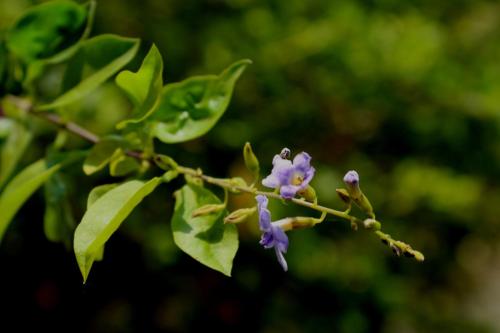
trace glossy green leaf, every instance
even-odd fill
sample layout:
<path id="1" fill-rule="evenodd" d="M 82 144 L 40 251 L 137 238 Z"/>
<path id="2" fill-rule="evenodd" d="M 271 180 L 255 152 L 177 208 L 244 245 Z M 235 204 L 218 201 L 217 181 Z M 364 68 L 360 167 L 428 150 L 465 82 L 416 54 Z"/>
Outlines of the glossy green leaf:
<path id="1" fill-rule="evenodd" d="M 93 263 L 100 254 L 102 248 L 106 242 L 135 207 L 160 184 L 161 178 L 158 177 L 146 182 L 134 180 L 121 184 L 105 193 L 89 206 L 75 232 L 74 241 L 74 250 L 79 267 L 85 283 Z"/>
<path id="2" fill-rule="evenodd" d="M 175 243 L 179 248 L 192 257 L 203 264 L 228 276 L 231 275 L 232 264 L 238 247 L 238 236 L 236 226 L 229 224 L 223 224 L 223 218 L 226 211 L 224 210 L 214 214 L 206 215 L 192 218 L 192 213 L 200 207 L 212 204 L 220 204 L 221 202 L 215 195 L 205 188 L 192 184 L 188 184 L 175 193 L 176 201 L 174 213 L 171 224 Z"/>
<path id="3" fill-rule="evenodd" d="M 104 184 L 106 185 L 101 185 L 94 188 L 89 194 L 87 201 L 87 210 L 101 197 L 106 193 L 118 186 L 120 184 Z M 103 259 L 104 255 L 105 245 L 104 245 L 100 247 L 102 248 L 97 249 L 95 254 L 94 261 L 100 261 Z"/>
<path id="4" fill-rule="evenodd" d="M 114 177 L 121 177 L 129 174 L 139 169 L 140 168 L 140 164 L 136 158 L 133 158 L 124 154 L 122 154 L 111 161 L 109 169 L 110 169 L 110 175 Z"/>
<path id="5" fill-rule="evenodd" d="M 142 121 L 150 115 L 159 99 L 163 84 L 162 78 L 163 66 L 163 61 L 160 52 L 154 44 L 151 48 L 138 71 L 134 73 L 130 71 L 121 71 L 116 78 L 116 82 L 119 87 L 125 91 L 134 104 L 135 108 L 134 114 L 134 118 L 123 121 L 116 126 L 121 129 L 130 123 L 137 123 Z"/>
<path id="6" fill-rule="evenodd" d="M 0 189 L 11 175 L 30 142 L 32 138 L 32 133 L 21 124 L 10 119 L 0 119 L 1 122 L 8 132 L 7 136 L 0 148 Z"/>
<path id="7" fill-rule="evenodd" d="M 50 166 L 47 165 L 46 161 L 42 159 L 32 164 L 19 173 L 6 187 L 0 196 L 0 240 L 1 240 L 9 224 L 16 213 L 29 197 L 46 181 L 58 170 L 61 168 L 62 164 L 60 163 Z"/>
<path id="8" fill-rule="evenodd" d="M 226 110 L 231 98 L 235 83 L 245 69 L 252 62 L 249 60 L 240 60 L 230 66 L 217 76 L 213 75 L 192 77 L 181 82 L 166 85 L 163 89 L 160 102 L 148 119 L 154 122 L 153 135 L 165 143 L 178 143 L 196 138 L 208 132 L 216 123 Z"/>
<path id="9" fill-rule="evenodd" d="M 118 186 L 120 184 L 104 184 L 106 185 L 102 185 L 98 186 L 91 190 L 88 197 L 87 202 L 87 210 L 101 197 L 106 193 Z"/>
<path id="10" fill-rule="evenodd" d="M 7 34 L 7 46 L 10 51 L 26 62 L 50 57 L 69 47 L 80 39 L 85 30 L 87 18 L 87 9 L 83 6 L 71 1 L 59 0 L 45 3 L 34 7 L 28 10 L 13 26 Z"/>
<path id="11" fill-rule="evenodd" d="M 76 222 L 73 215 L 70 202 L 68 184 L 64 178 L 60 173 L 56 173 L 48 179 L 44 186 L 46 206 L 45 205 L 44 222 L 44 231 L 47 238 L 54 242 L 61 242 L 70 248 L 73 232 L 76 226 Z"/>
<path id="12" fill-rule="evenodd" d="M 78 50 L 69 60 L 67 65 L 66 74 L 63 81 L 63 90 L 61 95 L 55 100 L 49 103 L 38 106 L 36 110 L 45 110 L 63 107 L 87 95 L 112 76 L 128 63 L 135 55 L 138 49 L 140 41 L 134 38 L 125 38 L 114 35 L 104 34 L 85 41 Z"/>
<path id="13" fill-rule="evenodd" d="M 120 150 L 123 145 L 123 140 L 117 137 L 110 136 L 102 139 L 93 146 L 84 162 L 83 166 L 83 170 L 86 175 L 90 175 L 104 168 L 108 164 L 116 157 L 120 154 Z"/>

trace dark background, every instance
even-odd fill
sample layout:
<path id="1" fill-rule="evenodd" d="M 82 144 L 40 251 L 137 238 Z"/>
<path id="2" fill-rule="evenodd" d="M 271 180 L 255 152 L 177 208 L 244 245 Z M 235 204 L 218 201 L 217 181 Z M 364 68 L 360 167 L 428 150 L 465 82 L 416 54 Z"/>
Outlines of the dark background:
<path id="1" fill-rule="evenodd" d="M 100 0 L 98 4 L 93 34 L 112 33 L 142 38 L 141 56 L 154 41 L 165 59 L 164 82 L 174 82 L 196 74 L 217 73 L 233 61 L 247 57 L 254 61 L 237 84 L 231 105 L 219 124 L 206 137 L 175 146 L 157 146 L 184 164 L 202 167 L 206 172 L 218 176 L 245 174 L 240 151 L 245 141 L 251 141 L 265 171 L 270 171 L 272 156 L 286 146 L 294 153 L 309 151 L 317 171 L 313 184 L 323 205 L 342 209 L 335 193 L 346 170 L 358 169 L 363 187 L 388 233 L 413 245 L 427 256 L 423 263 L 395 256 L 372 235 L 364 231 L 352 232 L 347 223 L 330 218 L 315 229 L 291 232 L 288 255 L 289 273 L 283 273 L 272 252 L 258 245 L 259 233 L 256 220 L 240 227 L 240 247 L 230 279 L 201 265 L 174 248 L 168 225 L 173 203 L 172 193 L 180 182 L 161 188 L 142 204 L 107 243 L 104 262 L 96 263 L 85 286 L 82 282 L 72 251 L 46 240 L 42 226 L 44 206 L 42 193 L 38 193 L 23 207 L 0 245 L 0 331 L 35 329 L 72 332 L 189 332 L 193 331 L 244 332 L 375 332 L 398 333 L 429 332 L 500 332 L 499 172 L 500 168 L 500 5 L 495 1 L 417 1 L 375 0 L 371 1 L 237 0 L 177 1 L 147 0 Z M 105 133 L 131 109 L 126 99 L 111 82 L 91 95 L 85 103 L 75 107 L 83 123 L 97 133 Z M 94 185 L 113 181 L 103 174 L 86 179 L 78 168 L 70 172 L 77 178 L 73 187 L 75 218 L 80 220 L 86 195 Z M 33 2 L 24 0 L 0 0 L 0 28 L 5 28 Z M 47 133 L 34 144 L 22 163 L 28 164 L 51 139 Z M 280 203 L 272 206 L 273 218 L 306 212 Z M 233 208 L 253 204 L 252 197 L 236 196 L 230 202 Z"/>

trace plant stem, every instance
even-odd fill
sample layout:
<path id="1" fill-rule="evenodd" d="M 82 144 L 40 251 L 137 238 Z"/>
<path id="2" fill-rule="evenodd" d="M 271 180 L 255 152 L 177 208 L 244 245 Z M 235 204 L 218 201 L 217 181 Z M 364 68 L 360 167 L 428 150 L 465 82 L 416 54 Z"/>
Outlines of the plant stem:
<path id="1" fill-rule="evenodd" d="M 366 228 L 372 230 L 377 237 L 385 244 L 389 246 L 397 256 L 402 254 L 413 257 L 419 261 L 424 261 L 424 256 L 419 252 L 412 249 L 410 245 L 393 239 L 390 235 L 385 233 L 380 230 L 380 225 L 376 228 L 369 226 L 362 220 L 349 214 L 350 210 L 344 211 L 340 211 L 309 202 L 302 199 L 293 198 L 288 200 L 295 204 L 315 210 L 322 213 L 320 220 L 322 222 L 326 213 L 348 221 L 353 225 L 361 224 Z M 91 143 L 95 144 L 100 141 L 99 136 L 93 133 L 73 122 L 63 120 L 58 114 L 43 112 L 35 112 L 30 101 L 16 96 L 8 95 L 7 99 L 18 108 L 28 113 L 43 119 Z M 177 172 L 197 178 L 222 188 L 227 192 L 229 190 L 247 193 L 254 195 L 263 195 L 275 199 L 282 200 L 281 196 L 275 192 L 260 191 L 253 186 L 243 186 L 232 183 L 230 179 L 224 179 L 212 177 L 204 174 L 199 170 L 179 165 L 175 168 Z M 148 156 L 140 151 L 127 150 L 126 154 L 137 159 L 155 161 L 157 155 Z"/>

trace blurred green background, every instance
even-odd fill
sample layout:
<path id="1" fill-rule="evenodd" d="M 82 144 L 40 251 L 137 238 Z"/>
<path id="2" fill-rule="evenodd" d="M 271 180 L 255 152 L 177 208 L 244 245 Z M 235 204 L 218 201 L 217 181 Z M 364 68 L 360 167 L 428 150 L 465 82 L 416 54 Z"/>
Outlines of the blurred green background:
<path id="1" fill-rule="evenodd" d="M 146 200 L 108 243 L 104 261 L 95 265 L 87 285 L 83 286 L 72 252 L 45 239 L 42 228 L 43 200 L 41 193 L 29 201 L 10 228 L 0 248 L 0 299 L 3 309 L 0 318 L 18 329 L 34 326 L 68 331 L 117 332 L 325 332 L 353 333 L 364 332 L 404 333 L 423 332 L 500 332 L 500 185 L 500 4 L 496 1 L 415 1 L 377 0 L 368 1 L 270 0 L 100 0 L 98 4 L 93 34 L 112 33 L 142 38 L 141 56 L 154 41 L 165 58 L 164 82 L 174 82 L 196 74 L 217 73 L 236 59 L 249 58 L 254 61 L 237 84 L 231 105 L 219 124 L 206 137 L 176 146 L 157 146 L 187 165 L 198 166 L 216 176 L 245 174 L 240 147 L 250 140 L 266 172 L 270 170 L 272 156 L 286 146 L 295 154 L 303 150 L 311 153 L 317 173 L 313 183 L 322 204 L 342 209 L 335 192 L 347 170 L 358 169 L 364 191 L 369 197 L 386 232 L 413 245 L 427 256 L 424 264 L 395 256 L 372 235 L 364 231 L 352 232 L 347 223 L 330 219 L 313 230 L 291 232 L 288 259 L 290 271 L 283 274 L 272 252 L 261 248 L 256 220 L 240 227 L 241 247 L 234 264 L 232 279 L 202 266 L 177 250 L 171 241 L 169 224 L 174 186 L 165 187 Z M 127 100 L 111 83 L 92 94 L 75 111 L 81 123 L 99 133 L 105 133 L 131 109 Z M 93 185 L 112 181 L 103 174 L 86 180 L 77 168 L 71 174 L 79 178 L 74 187 L 76 220 L 80 220 L 86 195 Z M 34 1 L 0 0 L 0 30 L 8 26 Z M 272 205 L 273 218 L 306 212 L 292 206 Z M 42 150 L 52 134 L 46 132 L 25 158 L 26 163 Z M 251 196 L 232 197 L 232 208 L 253 204 Z M 113 116 L 99 117 L 99 110 L 105 110 Z"/>

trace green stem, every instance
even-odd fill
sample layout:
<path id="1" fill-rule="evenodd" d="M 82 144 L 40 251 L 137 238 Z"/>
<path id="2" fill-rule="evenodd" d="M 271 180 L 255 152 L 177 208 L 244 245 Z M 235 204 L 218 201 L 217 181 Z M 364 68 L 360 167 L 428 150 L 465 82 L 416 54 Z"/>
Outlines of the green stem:
<path id="1" fill-rule="evenodd" d="M 43 119 L 91 143 L 96 143 L 101 139 L 97 135 L 93 133 L 73 122 L 63 120 L 58 114 L 43 112 L 34 112 L 32 104 L 29 100 L 10 95 L 6 98 L 18 108 L 28 113 Z M 225 192 L 225 201 L 227 201 L 227 191 L 235 191 L 247 193 L 254 195 L 263 195 L 274 199 L 283 200 L 277 191 L 270 192 L 257 190 L 253 184 L 250 186 L 244 186 L 236 185 L 229 179 L 216 178 L 203 174 L 200 169 L 196 170 L 188 167 L 180 166 L 176 166 L 175 170 L 180 173 L 201 179 L 206 182 L 223 188 Z M 313 203 L 306 201 L 302 199 L 293 198 L 288 200 L 295 204 L 315 210 L 322 213 L 317 223 L 322 223 L 327 214 L 329 214 L 348 221 L 357 229 L 358 224 L 363 224 L 363 220 L 353 216 L 349 215 L 350 207 L 345 211 L 341 211 L 322 206 L 317 204 L 317 200 Z M 390 235 L 384 233 L 379 228 L 366 227 L 373 231 L 383 243 L 387 245 L 398 255 L 404 255 L 413 257 L 419 261 L 424 261 L 424 256 L 419 252 L 412 249 L 410 245 L 393 239 Z M 126 154 L 139 160 L 148 160 L 154 162 L 159 155 L 153 154 L 146 156 L 145 152 L 128 150 Z M 0 114 L 3 116 L 3 109 Z"/>

